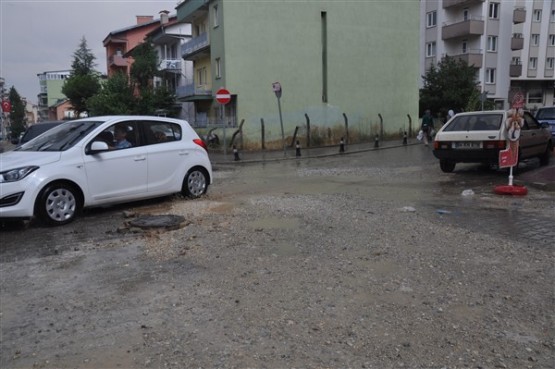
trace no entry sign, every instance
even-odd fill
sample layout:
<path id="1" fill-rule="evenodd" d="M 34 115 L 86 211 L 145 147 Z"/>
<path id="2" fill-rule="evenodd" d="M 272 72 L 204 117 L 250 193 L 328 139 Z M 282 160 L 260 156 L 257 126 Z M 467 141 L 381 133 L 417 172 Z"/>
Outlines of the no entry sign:
<path id="1" fill-rule="evenodd" d="M 216 99 L 218 103 L 222 104 L 226 104 L 230 102 L 231 100 L 231 95 L 229 91 L 223 88 L 222 88 L 218 90 L 216 94 Z"/>

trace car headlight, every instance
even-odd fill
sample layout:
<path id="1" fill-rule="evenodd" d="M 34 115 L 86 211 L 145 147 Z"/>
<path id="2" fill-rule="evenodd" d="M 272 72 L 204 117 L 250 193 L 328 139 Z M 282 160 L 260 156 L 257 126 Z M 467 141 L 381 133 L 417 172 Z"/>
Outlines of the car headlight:
<path id="1" fill-rule="evenodd" d="M 37 166 L 26 166 L 28 167 L 17 168 L 6 171 L 0 173 L 0 183 L 14 182 L 21 180 L 34 171 L 40 167 Z"/>

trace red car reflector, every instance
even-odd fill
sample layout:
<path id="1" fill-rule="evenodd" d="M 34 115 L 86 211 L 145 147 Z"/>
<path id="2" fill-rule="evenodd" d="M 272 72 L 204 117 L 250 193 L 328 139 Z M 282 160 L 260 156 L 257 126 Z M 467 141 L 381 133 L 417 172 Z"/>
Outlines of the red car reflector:
<path id="1" fill-rule="evenodd" d="M 207 150 L 207 146 L 205 142 L 202 140 L 198 138 L 197 139 L 193 139 L 193 142 L 198 145 L 205 149 L 206 150 Z"/>

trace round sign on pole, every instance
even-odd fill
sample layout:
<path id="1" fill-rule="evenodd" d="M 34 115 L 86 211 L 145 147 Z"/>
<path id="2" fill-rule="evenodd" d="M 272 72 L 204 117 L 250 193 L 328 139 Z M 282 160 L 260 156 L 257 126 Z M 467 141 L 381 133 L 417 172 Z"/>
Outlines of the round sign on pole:
<path id="1" fill-rule="evenodd" d="M 229 91 L 223 88 L 220 88 L 216 93 L 216 99 L 218 103 L 222 104 L 226 104 L 230 102 L 231 100 L 231 95 Z"/>

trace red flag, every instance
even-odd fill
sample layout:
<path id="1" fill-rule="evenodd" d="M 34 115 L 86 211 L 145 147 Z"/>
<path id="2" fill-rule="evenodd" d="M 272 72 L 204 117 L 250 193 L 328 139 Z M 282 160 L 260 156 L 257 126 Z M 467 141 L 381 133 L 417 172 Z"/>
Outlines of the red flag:
<path id="1" fill-rule="evenodd" d="M 3 100 L 2 103 L 2 111 L 7 113 L 11 112 L 11 103 L 7 100 Z"/>

